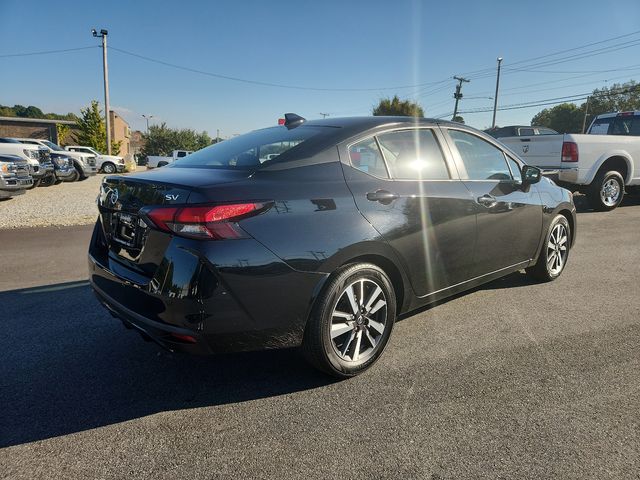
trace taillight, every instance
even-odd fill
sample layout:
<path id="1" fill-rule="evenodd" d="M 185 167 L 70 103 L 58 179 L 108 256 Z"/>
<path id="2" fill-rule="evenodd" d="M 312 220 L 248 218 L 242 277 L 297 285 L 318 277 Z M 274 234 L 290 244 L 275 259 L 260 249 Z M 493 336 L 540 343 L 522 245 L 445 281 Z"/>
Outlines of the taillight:
<path id="1" fill-rule="evenodd" d="M 247 234 L 234 222 L 265 211 L 271 205 L 268 203 L 251 203 L 199 206 L 166 206 L 145 208 L 140 212 L 152 222 L 155 227 L 161 230 L 192 238 L 205 239 L 229 239 L 246 238 Z"/>
<path id="2" fill-rule="evenodd" d="M 578 145 L 573 142 L 564 142 L 562 146 L 562 153 L 561 162 L 578 162 Z"/>

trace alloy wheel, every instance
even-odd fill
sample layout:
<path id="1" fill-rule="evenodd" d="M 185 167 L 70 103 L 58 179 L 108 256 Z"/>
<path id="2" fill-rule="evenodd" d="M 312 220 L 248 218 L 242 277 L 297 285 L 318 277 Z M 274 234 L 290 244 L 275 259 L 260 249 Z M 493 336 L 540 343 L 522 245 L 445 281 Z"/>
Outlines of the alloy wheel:
<path id="1" fill-rule="evenodd" d="M 364 361 L 376 352 L 380 345 L 380 341 L 388 325 L 387 302 L 383 289 L 374 280 L 362 278 L 352 283 L 343 290 L 332 312 L 330 335 L 332 344 L 337 354 L 343 361 L 352 362 L 359 362 Z"/>
<path id="2" fill-rule="evenodd" d="M 105 165 L 104 164 L 103 169 L 104 173 L 108 174 L 112 174 L 115 173 L 115 166 L 109 163 Z"/>
<path id="3" fill-rule="evenodd" d="M 556 276 L 561 272 L 565 264 L 568 252 L 568 233 L 566 228 L 563 224 L 559 223 L 553 229 L 549 238 L 547 246 L 547 266 L 551 275 Z"/>
<path id="4" fill-rule="evenodd" d="M 608 207 L 612 207 L 616 205 L 619 199 L 621 191 L 621 186 L 619 182 L 616 178 L 610 178 L 603 183 L 600 192 L 600 196 L 603 203 L 605 205 Z"/>

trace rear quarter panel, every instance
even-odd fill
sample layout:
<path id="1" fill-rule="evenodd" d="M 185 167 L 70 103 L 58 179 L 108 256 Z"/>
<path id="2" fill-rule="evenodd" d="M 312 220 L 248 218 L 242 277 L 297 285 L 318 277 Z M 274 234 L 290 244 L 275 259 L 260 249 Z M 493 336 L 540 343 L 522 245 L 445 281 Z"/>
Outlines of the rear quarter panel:
<path id="1" fill-rule="evenodd" d="M 579 159 L 577 163 L 578 172 L 577 183 L 582 184 L 588 184 L 592 182 L 603 163 L 610 158 L 617 157 L 623 158 L 627 164 L 628 173 L 625 179 L 625 184 L 635 184 L 640 183 L 640 137 L 611 135 L 568 134 L 568 141 L 574 142 L 578 145 Z"/>

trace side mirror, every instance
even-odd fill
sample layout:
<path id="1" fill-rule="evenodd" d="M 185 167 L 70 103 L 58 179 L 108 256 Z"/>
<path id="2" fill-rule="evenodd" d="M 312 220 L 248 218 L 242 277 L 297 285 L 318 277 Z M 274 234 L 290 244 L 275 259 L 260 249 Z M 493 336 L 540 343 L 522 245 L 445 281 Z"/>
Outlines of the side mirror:
<path id="1" fill-rule="evenodd" d="M 522 181 L 523 185 L 529 185 L 537 183 L 541 180 L 542 174 L 541 170 L 539 168 L 529 165 L 524 165 L 522 169 Z"/>

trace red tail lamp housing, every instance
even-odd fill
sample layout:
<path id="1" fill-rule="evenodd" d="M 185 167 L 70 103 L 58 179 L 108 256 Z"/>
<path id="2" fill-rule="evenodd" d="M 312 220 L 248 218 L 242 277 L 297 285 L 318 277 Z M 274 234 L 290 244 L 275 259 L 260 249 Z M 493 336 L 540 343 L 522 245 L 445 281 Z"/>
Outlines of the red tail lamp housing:
<path id="1" fill-rule="evenodd" d="M 265 211 L 270 207 L 270 203 L 257 202 L 215 205 L 172 206 L 147 207 L 141 211 L 142 215 L 151 222 L 153 226 L 159 230 L 176 234 L 183 237 L 214 240 L 247 238 L 247 234 L 235 223 L 241 219 L 256 215 Z"/>
<path id="2" fill-rule="evenodd" d="M 562 146 L 562 151 L 561 162 L 578 162 L 579 155 L 578 154 L 578 145 L 574 142 L 564 142 Z"/>

